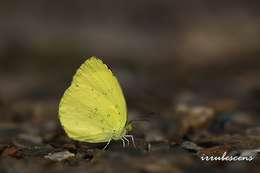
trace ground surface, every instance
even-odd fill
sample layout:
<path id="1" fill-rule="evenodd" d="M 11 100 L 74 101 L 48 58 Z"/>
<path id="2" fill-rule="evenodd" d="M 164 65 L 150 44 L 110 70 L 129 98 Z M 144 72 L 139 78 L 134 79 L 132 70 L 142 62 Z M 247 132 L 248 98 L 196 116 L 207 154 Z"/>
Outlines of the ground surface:
<path id="1" fill-rule="evenodd" d="M 200 161 L 200 157 L 204 154 L 211 156 L 221 156 L 225 151 L 231 155 L 245 155 L 260 148 L 260 128 L 259 124 L 260 98 L 260 92 L 258 78 L 260 71 L 256 67 L 245 70 L 236 64 L 228 64 L 222 69 L 212 69 L 212 67 L 204 67 L 197 69 L 183 67 L 179 64 L 169 63 L 144 66 L 137 64 L 118 63 L 110 61 L 113 70 L 117 74 L 124 89 L 129 109 L 129 120 L 145 120 L 134 122 L 134 130 L 130 133 L 135 136 L 137 148 L 131 146 L 123 148 L 120 141 L 115 141 L 110 144 L 106 151 L 102 150 L 104 144 L 91 145 L 70 140 L 64 133 L 59 124 L 57 110 L 60 97 L 67 86 L 75 69 L 71 68 L 68 73 L 54 71 L 31 73 L 30 69 L 23 73 L 13 72 L 1 76 L 2 87 L 0 107 L 1 120 L 0 127 L 0 172 L 7 173 L 54 172 L 181 172 L 238 172 L 259 172 L 259 155 L 252 162 L 223 162 L 219 161 L 211 162 Z"/>

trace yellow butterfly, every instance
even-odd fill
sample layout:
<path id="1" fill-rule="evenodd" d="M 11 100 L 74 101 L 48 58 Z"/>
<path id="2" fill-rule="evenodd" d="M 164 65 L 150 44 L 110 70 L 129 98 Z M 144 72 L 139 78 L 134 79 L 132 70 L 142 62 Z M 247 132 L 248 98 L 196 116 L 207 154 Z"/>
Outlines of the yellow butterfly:
<path id="1" fill-rule="evenodd" d="M 74 140 L 92 143 L 107 142 L 105 149 L 112 140 L 121 140 L 123 143 L 123 147 L 125 147 L 125 142 L 129 143 L 129 137 L 132 141 L 135 147 L 133 135 L 127 135 L 128 131 L 132 130 L 132 124 L 127 122 L 127 108 L 124 96 L 118 81 L 109 68 L 99 59 L 95 57 L 92 57 L 86 60 L 77 71 L 74 77 L 71 85 L 65 92 L 61 100 L 59 107 L 59 115 L 60 121 L 67 135 Z"/>

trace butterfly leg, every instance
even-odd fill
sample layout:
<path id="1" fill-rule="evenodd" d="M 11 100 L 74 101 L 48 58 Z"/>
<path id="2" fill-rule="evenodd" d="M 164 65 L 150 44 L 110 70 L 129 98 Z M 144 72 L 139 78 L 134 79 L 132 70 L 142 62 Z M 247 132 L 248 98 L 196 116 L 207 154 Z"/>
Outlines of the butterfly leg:
<path id="1" fill-rule="evenodd" d="M 134 147 L 136 148 L 136 147 L 133 135 L 125 135 L 125 137 L 129 137 L 132 141 Z"/>
<path id="2" fill-rule="evenodd" d="M 130 145 L 130 141 L 124 136 L 122 138 L 127 141 L 127 145 L 129 146 Z"/>
<path id="3" fill-rule="evenodd" d="M 123 138 L 121 138 L 122 144 L 123 144 L 123 148 L 125 148 L 125 142 Z"/>
<path id="4" fill-rule="evenodd" d="M 111 137 L 103 149 L 104 150 L 107 148 L 111 141 Z"/>

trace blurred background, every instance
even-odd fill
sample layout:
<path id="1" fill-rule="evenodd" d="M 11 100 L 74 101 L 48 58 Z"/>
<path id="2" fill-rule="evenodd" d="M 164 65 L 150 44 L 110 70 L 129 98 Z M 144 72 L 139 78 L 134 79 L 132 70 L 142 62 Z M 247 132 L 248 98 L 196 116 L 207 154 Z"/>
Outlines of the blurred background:
<path id="1" fill-rule="evenodd" d="M 65 0 L 61 1 L 37 0 L 19 1 L 0 1 L 0 113 L 1 117 L 0 128 L 0 151 L 5 153 L 5 149 L 11 146 L 21 149 L 21 144 L 16 139 L 23 140 L 43 145 L 49 145 L 51 141 L 62 133 L 57 117 L 57 113 L 59 101 L 64 91 L 68 86 L 77 68 L 90 56 L 96 56 L 102 58 L 104 62 L 110 66 L 122 85 L 128 103 L 130 119 L 139 119 L 146 118 L 150 119 L 150 123 L 142 126 L 135 132 L 144 142 L 155 141 L 170 141 L 177 139 L 188 139 L 193 142 L 197 140 L 201 142 L 199 136 L 206 131 L 209 136 L 213 134 L 230 135 L 241 135 L 236 144 L 246 140 L 242 136 L 255 136 L 252 143 L 243 145 L 242 149 L 259 148 L 260 82 L 259 78 L 260 72 L 260 4 L 258 0 L 246 1 L 220 1 L 200 0 L 196 1 L 178 0 L 173 1 L 165 0 L 97 1 L 80 0 L 74 1 Z M 158 172 L 181 171 L 192 168 L 202 169 L 205 167 L 195 166 L 196 160 L 186 153 L 188 160 L 180 167 L 171 167 L 165 170 L 164 164 L 157 166 L 147 168 L 142 165 L 134 165 L 128 170 L 143 170 L 149 172 Z M 259 165 L 248 168 L 244 163 L 230 166 L 224 165 L 227 171 L 237 170 L 247 172 L 260 170 Z M 37 169 L 36 165 L 19 164 L 14 170 L 20 172 Z M 13 160 L 1 161 L 4 166 L 0 167 L 5 172 L 10 171 L 9 165 Z M 179 159 L 170 157 L 166 159 L 165 164 L 174 165 Z M 187 123 L 197 119 L 203 117 L 199 122 Z M 102 165 L 93 171 L 102 170 Z M 76 169 L 82 172 L 84 166 Z M 63 147 L 52 145 L 55 149 Z M 213 169 L 211 165 L 204 170 Z M 54 167 L 54 171 L 63 169 Z M 8 146 L 1 150 L 1 145 Z M 190 134 L 191 128 L 196 131 Z M 221 143 L 229 143 L 222 139 Z M 242 148 L 235 145 L 236 150 Z M 101 159 L 107 160 L 108 155 Z M 185 157 L 180 153 L 181 158 Z"/>
<path id="2" fill-rule="evenodd" d="M 155 77 L 160 79 L 166 76 L 179 76 L 176 72 L 186 75 L 184 80 L 196 80 L 194 76 L 202 77 L 206 75 L 203 70 L 210 70 L 214 75 L 210 77 L 212 81 L 218 75 L 224 78 L 228 75 L 237 75 L 242 71 L 246 72 L 258 69 L 259 59 L 259 53 L 260 31 L 258 1 L 238 1 L 232 2 L 203 0 L 194 2 L 186 1 L 158 1 L 152 0 L 130 1 L 120 2 L 122 1 L 107 2 L 98 0 L 93 2 L 85 1 L 42 1 L 38 0 L 25 2 L 15 1 L 1 2 L 0 11 L 1 24 L 0 33 L 0 40 L 1 95 L 11 94 L 16 95 L 17 89 L 21 89 L 20 85 L 33 86 L 37 81 L 32 80 L 33 76 L 37 78 L 38 82 L 48 79 L 56 84 L 65 81 L 59 75 L 69 77 L 75 70 L 87 57 L 95 55 L 103 58 L 105 62 L 127 70 L 124 66 L 128 66 L 132 70 L 146 70 L 156 74 L 162 71 L 166 72 Z M 30 79 L 21 79 L 25 75 L 33 81 L 25 81 Z M 14 81 L 13 87 L 7 86 Z M 53 74 L 51 78 L 46 74 Z M 53 80 L 57 76 L 58 81 Z M 20 82 L 13 78 L 19 78 Z M 156 66 L 153 70 L 151 66 Z M 56 88 L 51 85 L 51 89 Z"/>

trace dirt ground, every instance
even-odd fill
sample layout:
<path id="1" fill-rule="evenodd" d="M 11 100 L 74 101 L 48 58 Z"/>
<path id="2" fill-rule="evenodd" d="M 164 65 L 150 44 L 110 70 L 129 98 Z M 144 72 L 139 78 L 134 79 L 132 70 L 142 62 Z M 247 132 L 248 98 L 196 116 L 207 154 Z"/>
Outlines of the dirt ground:
<path id="1" fill-rule="evenodd" d="M 233 156 L 242 155 L 259 150 L 260 141 L 259 136 L 259 89 L 256 84 L 258 80 L 259 69 L 252 69 L 248 71 L 236 70 L 236 65 L 230 65 L 227 69 L 232 69 L 231 73 L 220 70 L 201 69 L 194 75 L 191 69 L 184 72 L 179 70 L 176 64 L 152 65 L 148 67 L 142 67 L 132 64 L 136 69 L 115 63 L 112 67 L 122 83 L 128 104 L 129 120 L 141 120 L 134 122 L 134 129 L 132 133 L 135 137 L 137 148 L 130 146 L 123 149 L 121 141 L 113 141 L 105 151 L 101 150 L 105 144 L 96 145 L 72 141 L 66 136 L 59 123 L 57 111 L 60 97 L 70 81 L 71 76 L 57 74 L 49 78 L 51 74 L 15 74 L 1 77 L 2 95 L 1 103 L 0 144 L 1 157 L 0 162 L 0 172 L 76 172 L 187 172 L 199 172 L 204 171 L 225 172 L 259 172 L 259 156 L 250 162 L 227 162 L 219 161 L 209 162 L 201 161 L 200 157 L 204 154 L 211 156 L 222 156 L 225 151 Z"/>

